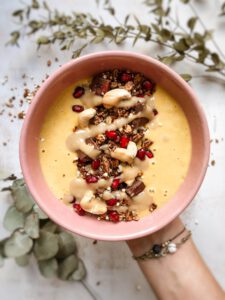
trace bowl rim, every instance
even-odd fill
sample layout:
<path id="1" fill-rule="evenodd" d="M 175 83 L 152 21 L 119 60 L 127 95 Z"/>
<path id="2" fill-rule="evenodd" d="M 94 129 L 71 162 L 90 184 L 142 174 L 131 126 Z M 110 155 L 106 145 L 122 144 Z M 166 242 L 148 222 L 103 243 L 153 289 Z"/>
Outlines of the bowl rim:
<path id="1" fill-rule="evenodd" d="M 180 215 L 193 199 L 197 193 L 206 174 L 208 164 L 210 151 L 210 136 L 207 121 L 203 109 L 198 100 L 193 90 L 177 73 L 167 66 L 153 58 L 139 53 L 126 51 L 102 51 L 85 55 L 64 64 L 50 75 L 41 86 L 30 105 L 21 130 L 19 146 L 19 153 L 20 163 L 25 182 L 29 190 L 35 201 L 40 207 L 49 217 L 49 218 L 62 227 L 69 231 L 89 238 L 101 240 L 112 241 L 128 240 L 142 237 L 146 235 L 150 234 L 159 230 L 168 224 L 179 215 Z M 101 236 L 90 233 L 79 227 L 75 229 L 62 220 L 57 219 L 49 206 L 44 204 L 44 202 L 38 194 L 37 190 L 33 189 L 33 182 L 29 175 L 30 171 L 24 154 L 26 147 L 27 133 L 30 122 L 32 123 L 31 116 L 37 104 L 36 100 L 41 92 L 45 90 L 51 82 L 54 82 L 54 80 L 68 69 L 72 68 L 77 64 L 89 59 L 94 59 L 100 56 L 123 56 L 127 58 L 133 58 L 143 60 L 147 63 L 151 63 L 164 70 L 177 82 L 182 86 L 183 86 L 190 96 L 194 101 L 197 110 L 202 124 L 202 134 L 204 145 L 203 162 L 197 179 L 195 182 L 195 189 L 192 189 L 187 198 L 178 206 L 165 218 L 160 219 L 155 225 L 135 232 L 131 234 L 116 234 L 112 236 L 106 233 L 101 234 Z M 159 209 L 163 211 L 166 205 Z"/>

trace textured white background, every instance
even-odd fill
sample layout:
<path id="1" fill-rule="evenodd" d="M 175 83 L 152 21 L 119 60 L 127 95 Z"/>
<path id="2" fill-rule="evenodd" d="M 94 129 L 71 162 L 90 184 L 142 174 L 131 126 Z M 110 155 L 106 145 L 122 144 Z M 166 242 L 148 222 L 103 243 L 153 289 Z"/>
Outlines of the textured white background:
<path id="1" fill-rule="evenodd" d="M 197 94 L 206 114 L 208 120 L 212 141 L 211 146 L 211 160 L 215 159 L 216 163 L 215 167 L 209 166 L 205 180 L 198 194 L 188 209 L 183 215 L 184 220 L 193 231 L 193 237 L 202 255 L 215 276 L 225 289 L 225 186 L 223 181 L 225 173 L 225 145 L 223 140 L 225 133 L 225 86 L 218 82 L 207 81 L 196 77 L 191 84 Z M 85 261 L 88 271 L 87 284 L 99 300 L 104 299 L 138 299 L 142 300 L 155 299 L 151 290 L 142 274 L 133 260 L 124 242 L 117 243 L 99 242 L 95 245 L 89 239 L 78 237 L 80 255 Z M 13 95 L 17 96 L 22 94 L 23 89 L 21 75 L 25 73 L 34 77 L 33 83 L 39 83 L 46 73 L 51 73 L 59 66 L 56 62 L 49 69 L 46 65 L 47 59 L 51 59 L 56 56 L 60 58 L 60 64 L 69 60 L 69 54 L 59 54 L 55 49 L 48 47 L 36 54 L 34 42 L 24 38 L 20 48 L 4 47 L 10 33 L 14 26 L 10 15 L 13 10 L 17 9 L 21 2 L 16 0 L 12 1 L 2 0 L 0 6 L 0 56 L 1 60 L 0 75 L 0 82 L 4 81 L 4 75 L 8 76 L 9 80 L 4 86 L 0 85 L 0 107 Z M 80 283 L 66 283 L 55 280 L 46 280 L 41 277 L 34 262 L 24 269 L 20 269 L 13 261 L 7 261 L 0 271 L 0 299 L 16 300 L 44 300 L 79 299 L 87 300 L 92 299 Z M 17 120 L 11 123 L 6 115 L 0 117 L 0 179 L 14 173 L 19 176 L 21 174 L 18 157 L 18 146 L 19 134 L 22 122 Z M 216 29 L 216 38 L 222 49 L 225 47 L 224 34 L 222 30 L 225 21 L 216 19 L 218 12 L 220 1 L 196 1 L 195 5 L 208 27 Z M 74 0 L 56 1 L 51 0 L 47 2 L 64 11 L 76 10 L 81 11 L 89 11 L 96 15 L 100 12 L 96 8 L 94 0 Z M 120 17 L 124 16 L 128 11 L 137 15 L 147 22 L 146 8 L 141 5 L 141 1 L 113 0 Z M 158 50 L 143 43 L 138 43 L 133 49 L 128 42 L 121 48 L 156 56 Z M 5 193 L 0 193 L 0 219 L 1 221 L 10 201 L 9 195 Z M 192 65 L 185 65 L 177 70 L 181 73 L 192 71 L 200 75 L 202 70 Z M 103 45 L 90 48 L 88 52 L 102 50 L 117 49 L 114 45 Z M 189 12 L 183 6 L 179 11 L 182 20 Z M 0 224 L 0 238 L 4 237 L 7 233 Z M 109 23 L 114 22 L 105 14 Z M 28 80 L 28 84 L 32 87 L 32 80 Z M 18 89 L 10 92 L 10 88 L 16 88 Z M 7 147 L 3 146 L 3 142 L 7 142 Z M 215 139 L 219 139 L 219 143 L 215 143 Z"/>

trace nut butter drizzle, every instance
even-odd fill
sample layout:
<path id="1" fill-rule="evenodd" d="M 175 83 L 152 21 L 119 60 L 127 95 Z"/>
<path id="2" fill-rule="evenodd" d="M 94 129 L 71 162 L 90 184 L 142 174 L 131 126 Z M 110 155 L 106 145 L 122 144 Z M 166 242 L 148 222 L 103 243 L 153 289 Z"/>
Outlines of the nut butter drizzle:
<path id="1" fill-rule="evenodd" d="M 66 143 L 69 150 L 73 152 L 80 150 L 93 160 L 102 152 L 94 148 L 94 146 L 86 143 L 86 140 L 100 134 L 110 131 L 119 129 L 138 118 L 147 118 L 149 122 L 153 120 L 154 116 L 153 110 L 154 108 L 154 98 L 149 96 L 143 98 L 132 96 L 127 90 L 118 88 L 109 91 L 102 97 L 96 95 L 90 91 L 87 91 L 80 99 L 87 109 L 86 109 L 78 115 L 78 129 L 68 137 Z M 108 179 L 99 179 L 97 183 L 88 184 L 83 178 L 76 178 L 71 181 L 70 186 L 70 193 L 80 201 L 80 206 L 86 211 L 92 214 L 100 215 L 106 213 L 107 209 L 106 201 L 112 198 L 115 198 L 120 200 L 124 199 L 129 200 L 130 208 L 134 210 L 139 210 L 148 209 L 153 199 L 146 188 L 136 196 L 131 198 L 122 190 L 112 191 L 107 190 L 111 185 L 113 181 L 112 176 Z M 141 162 L 136 158 L 137 148 L 135 143 L 129 142 L 127 149 L 121 148 L 117 148 L 118 151 L 111 152 L 111 156 L 123 162 L 132 163 L 132 166 L 122 166 L 122 171 L 121 175 L 117 177 L 124 183 L 131 184 L 136 177 L 146 168 L 146 163 Z M 112 124 L 101 123 L 97 125 L 93 125 L 89 126 L 89 120 L 96 114 L 95 106 L 102 105 L 107 109 L 113 107 L 131 107 L 138 103 L 144 103 L 144 110 L 136 114 L 130 114 L 127 118 L 121 117 L 115 120 Z M 104 189 L 104 191 L 101 198 L 94 195 L 97 189 Z M 117 209 L 120 211 L 121 207 Z"/>

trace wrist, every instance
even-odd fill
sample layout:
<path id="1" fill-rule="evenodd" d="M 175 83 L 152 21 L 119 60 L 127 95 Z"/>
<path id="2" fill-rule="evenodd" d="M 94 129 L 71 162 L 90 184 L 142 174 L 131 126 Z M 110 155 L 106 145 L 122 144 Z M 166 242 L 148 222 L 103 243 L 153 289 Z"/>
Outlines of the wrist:
<path id="1" fill-rule="evenodd" d="M 177 218 L 163 228 L 156 232 L 148 236 L 141 238 L 127 241 L 127 243 L 133 255 L 137 256 L 141 255 L 147 251 L 155 244 L 160 244 L 168 240 L 174 236 L 179 232 L 181 231 L 184 226 L 179 218 Z"/>

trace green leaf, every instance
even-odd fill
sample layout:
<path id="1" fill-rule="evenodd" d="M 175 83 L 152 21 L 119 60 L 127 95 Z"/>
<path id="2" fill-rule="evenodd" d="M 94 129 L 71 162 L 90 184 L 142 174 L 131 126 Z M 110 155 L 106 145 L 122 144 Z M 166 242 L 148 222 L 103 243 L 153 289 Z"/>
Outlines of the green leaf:
<path id="1" fill-rule="evenodd" d="M 4 217 L 3 224 L 5 228 L 6 229 L 12 232 L 15 230 L 24 226 L 25 217 L 23 213 L 18 211 L 14 205 L 10 207 L 9 207 Z"/>
<path id="2" fill-rule="evenodd" d="M 180 0 L 182 3 L 187 4 L 191 1 L 189 0 Z"/>
<path id="3" fill-rule="evenodd" d="M 46 231 L 54 233 L 59 229 L 59 226 L 50 220 L 48 222 L 47 220 L 47 224 L 46 222 L 42 228 L 42 231 Z"/>
<path id="4" fill-rule="evenodd" d="M 86 275 L 86 269 L 84 264 L 82 260 L 81 261 L 79 258 L 78 265 L 77 269 L 73 273 L 70 278 L 71 280 L 80 281 L 84 279 Z"/>
<path id="5" fill-rule="evenodd" d="M 39 239 L 36 240 L 34 246 L 34 254 L 38 261 L 39 260 L 46 260 L 52 258 L 57 254 L 59 247 L 58 243 L 58 239 L 57 235 L 50 232 L 44 231 L 42 231 L 41 230 Z"/>
<path id="6" fill-rule="evenodd" d="M 67 280 L 70 276 L 78 267 L 78 259 L 76 255 L 70 255 L 59 263 L 59 270 L 58 275 L 59 273 L 59 278 L 63 280 Z"/>
<path id="7" fill-rule="evenodd" d="M 26 255 L 20 256 L 15 258 L 15 260 L 18 265 L 24 267 L 22 266 L 27 266 L 29 263 L 29 255 L 25 254 Z"/>
<path id="8" fill-rule="evenodd" d="M 15 201 L 15 205 L 18 211 L 20 211 L 24 213 L 26 213 L 30 211 L 32 209 L 34 202 L 32 197 L 26 188 L 26 186 L 24 185 L 14 185 L 16 186 L 12 186 L 12 195 Z"/>
<path id="9" fill-rule="evenodd" d="M 34 212 L 27 216 L 27 217 L 25 221 L 24 229 L 27 234 L 32 238 L 35 239 L 39 237 L 39 218 L 37 214 L 37 213 L 34 213 Z"/>
<path id="10" fill-rule="evenodd" d="M 56 259 L 54 258 L 52 258 L 52 259 L 40 261 L 38 262 L 38 266 L 41 273 L 44 277 L 49 278 L 53 278 L 57 277 L 58 269 L 58 263 Z"/>
<path id="11" fill-rule="evenodd" d="M 172 39 L 173 37 L 173 33 L 170 31 L 166 29 L 162 29 L 159 34 L 160 40 L 163 42 L 165 42 Z"/>
<path id="12" fill-rule="evenodd" d="M 74 237 L 70 234 L 66 232 L 60 232 L 58 236 L 59 238 L 59 250 L 57 254 L 58 259 L 59 258 L 63 258 L 75 253 L 77 249 Z"/>
<path id="13" fill-rule="evenodd" d="M 4 259 L 2 255 L 0 253 L 0 268 L 3 267 L 4 263 Z"/>
<path id="14" fill-rule="evenodd" d="M 215 65 L 219 64 L 220 60 L 220 58 L 218 54 L 216 53 L 212 53 L 211 55 L 212 61 L 213 61 Z"/>
<path id="15" fill-rule="evenodd" d="M 193 77 L 189 74 L 180 74 L 181 77 L 187 82 L 191 80 L 192 78 Z"/>
<path id="16" fill-rule="evenodd" d="M 39 208 L 37 204 L 36 203 L 33 207 L 33 211 L 37 213 L 39 218 L 39 219 L 43 220 L 48 219 L 48 216 Z"/>
<path id="17" fill-rule="evenodd" d="M 39 38 L 38 36 L 37 43 L 39 46 L 42 45 L 46 45 L 50 43 L 50 39 L 46 36 L 40 36 Z"/>
<path id="18" fill-rule="evenodd" d="M 12 236 L 5 242 L 4 247 L 4 254 L 8 257 L 18 257 L 28 253 L 31 249 L 33 245 L 33 241 L 25 232 L 15 231 Z"/>
<path id="19" fill-rule="evenodd" d="M 187 25 L 190 29 L 192 32 L 194 28 L 198 19 L 196 18 L 198 17 L 192 17 L 188 20 Z"/>
<path id="20" fill-rule="evenodd" d="M 74 59 L 78 57 L 79 57 L 82 52 L 87 46 L 89 44 L 84 44 L 84 45 L 73 52 L 72 58 Z"/>
<path id="21" fill-rule="evenodd" d="M 103 30 L 99 29 L 96 30 L 96 35 L 94 39 L 93 38 L 92 43 L 97 44 L 103 41 L 105 37 L 105 32 Z"/>
<path id="22" fill-rule="evenodd" d="M 189 47 L 186 43 L 184 38 L 182 38 L 177 42 L 175 42 L 173 46 L 175 50 L 181 53 L 182 53 L 189 49 Z"/>

